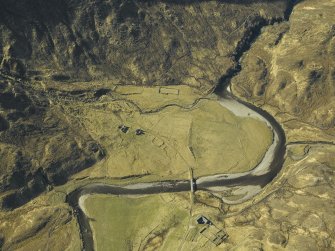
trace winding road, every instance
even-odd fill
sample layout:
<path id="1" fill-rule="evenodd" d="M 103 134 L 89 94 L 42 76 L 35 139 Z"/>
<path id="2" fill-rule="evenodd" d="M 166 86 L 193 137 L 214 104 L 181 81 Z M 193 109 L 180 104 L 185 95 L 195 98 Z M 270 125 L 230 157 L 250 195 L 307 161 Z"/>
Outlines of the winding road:
<path id="1" fill-rule="evenodd" d="M 188 180 L 172 181 L 163 181 L 151 183 L 141 183 L 121 186 L 99 183 L 92 183 L 76 189 L 67 196 L 66 200 L 76 213 L 80 229 L 84 250 L 94 250 L 93 237 L 88 218 L 86 217 L 82 204 L 84 196 L 90 194 L 136 195 L 181 192 L 190 191 L 192 186 L 195 190 L 202 190 L 214 192 L 220 192 L 230 190 L 232 195 L 238 195 L 240 199 L 232 201 L 226 198 L 222 198 L 223 202 L 230 204 L 240 203 L 249 199 L 261 191 L 264 186 L 271 182 L 280 170 L 282 166 L 286 149 L 285 146 L 285 134 L 281 127 L 271 115 L 259 108 L 240 100 L 232 94 L 228 86 L 219 100 L 220 104 L 232 112 L 237 116 L 250 116 L 264 121 L 273 133 L 273 141 L 259 164 L 252 170 L 247 172 L 231 174 L 223 174 L 201 177 L 193 181 Z"/>

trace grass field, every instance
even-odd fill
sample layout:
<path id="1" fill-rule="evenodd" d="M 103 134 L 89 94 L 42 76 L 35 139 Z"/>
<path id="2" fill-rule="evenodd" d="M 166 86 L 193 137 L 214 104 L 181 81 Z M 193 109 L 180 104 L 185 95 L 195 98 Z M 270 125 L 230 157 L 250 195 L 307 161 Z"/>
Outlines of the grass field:
<path id="1" fill-rule="evenodd" d="M 93 231 L 96 250 L 177 250 L 183 239 L 188 227 L 189 214 L 188 201 L 179 195 L 164 194 L 162 195 L 154 195 L 139 197 L 121 197 L 106 195 L 92 195 L 87 197 L 84 203 L 87 216 L 91 219 L 90 223 Z"/>
<path id="2" fill-rule="evenodd" d="M 116 93 L 121 95 L 122 98 L 129 100 L 133 102 L 144 110 L 154 110 L 163 106 L 171 104 L 178 104 L 182 106 L 192 104 L 196 99 L 201 97 L 203 94 L 196 89 L 184 85 L 179 86 L 148 87 L 128 86 L 116 86 L 115 91 Z"/>
<path id="3" fill-rule="evenodd" d="M 192 129 L 190 135 L 190 146 L 192 146 L 196 161 L 194 172 L 196 176 L 202 176 L 210 174 L 223 173 L 232 173 L 248 171 L 257 165 L 272 142 L 272 133 L 265 123 L 253 118 L 242 118 L 236 116 L 215 101 L 207 101 L 200 104 L 197 110 L 192 111 L 193 117 Z"/>
<path id="4" fill-rule="evenodd" d="M 147 175 L 147 181 L 170 179 L 188 179 L 191 167 L 196 177 L 220 173 L 233 173 L 247 171 L 255 167 L 262 158 L 266 150 L 272 141 L 272 132 L 264 123 L 256 119 L 238 117 L 219 104 L 215 97 L 200 100 L 196 105 L 192 105 L 200 94 L 188 87 L 168 87 L 162 90 L 170 94 L 164 94 L 159 87 L 152 87 L 118 86 L 115 96 L 108 97 L 98 104 L 87 104 L 76 107 L 78 118 L 88 131 L 106 150 L 106 158 L 99 164 L 83 172 L 78 176 L 103 177 L 121 177 L 133 175 Z M 126 134 L 119 130 L 119 125 L 130 126 Z M 145 135 L 135 135 L 135 130 L 140 128 L 145 131 Z M 142 110 L 160 110 L 156 112 L 144 113 L 139 111 L 138 106 Z"/>

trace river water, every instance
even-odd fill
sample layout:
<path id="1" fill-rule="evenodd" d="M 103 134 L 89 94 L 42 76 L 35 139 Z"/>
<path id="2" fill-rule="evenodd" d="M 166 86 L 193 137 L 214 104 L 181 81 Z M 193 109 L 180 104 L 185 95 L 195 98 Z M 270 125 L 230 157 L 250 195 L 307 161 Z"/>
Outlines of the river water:
<path id="1" fill-rule="evenodd" d="M 254 168 L 248 172 L 229 174 L 221 174 L 201 177 L 193 181 L 186 180 L 176 181 L 165 181 L 149 183 L 141 183 L 121 186 L 99 183 L 94 183 L 81 187 L 70 193 L 67 197 L 67 201 L 74 211 L 77 217 L 80 228 L 84 250 L 94 250 L 94 246 L 92 233 L 89 222 L 85 214 L 84 201 L 86 196 L 90 194 L 132 195 L 139 195 L 163 193 L 183 192 L 190 191 L 192 186 L 197 190 L 203 190 L 217 193 L 229 190 L 231 194 L 239 197 L 239 200 L 229 200 L 229 198 L 222 197 L 223 202 L 230 204 L 234 204 L 243 202 L 251 198 L 261 191 L 264 186 L 273 180 L 282 167 L 286 150 L 285 145 L 285 134 L 281 127 L 271 115 L 261 109 L 243 101 L 233 96 L 228 88 L 219 100 L 220 104 L 232 112 L 237 116 L 248 117 L 252 117 L 263 121 L 273 131 L 273 141 L 259 164 Z"/>

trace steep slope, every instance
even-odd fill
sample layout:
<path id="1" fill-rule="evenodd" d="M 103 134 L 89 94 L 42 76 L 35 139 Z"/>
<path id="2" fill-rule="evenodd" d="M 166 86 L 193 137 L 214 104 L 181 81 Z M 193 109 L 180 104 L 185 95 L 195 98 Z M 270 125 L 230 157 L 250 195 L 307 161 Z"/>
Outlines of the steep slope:
<path id="1" fill-rule="evenodd" d="M 195 86 L 208 90 L 216 84 L 221 76 L 235 64 L 234 57 L 236 50 L 244 44 L 252 34 L 255 27 L 283 18 L 290 1 L 286 0 L 274 1 L 136 1 L 129 0 L 121 1 L 103 1 L 75 0 L 49 1 L 36 0 L 22 1 L 1 0 L 0 13 L 0 58 L 2 70 L 12 74 L 40 79 L 44 78 L 58 81 L 75 80 L 86 80 L 107 78 L 113 81 L 127 84 L 131 83 L 141 85 L 186 84 Z"/>
<path id="2" fill-rule="evenodd" d="M 0 80 L 0 107 L 1 111 L 0 120 L 0 157 L 1 161 L 0 168 L 0 193 L 5 192 L 1 202 L 3 208 L 10 208 L 18 206 L 45 190 L 49 186 L 65 183 L 68 176 L 85 168 L 90 166 L 103 156 L 102 151 L 97 143 L 79 126 L 75 122 L 70 120 L 63 115 L 59 107 L 51 107 L 49 102 L 43 93 L 26 86 L 22 83 L 9 80 Z"/>
<path id="3" fill-rule="evenodd" d="M 99 95 L 110 89 L 94 90 L 92 82 L 88 82 L 85 91 L 70 94 L 61 83 L 66 81 L 110 79 L 112 83 L 147 85 L 186 84 L 197 87 L 204 92 L 212 89 L 219 81 L 223 84 L 231 81 L 233 93 L 271 113 L 284 127 L 287 138 L 286 162 L 278 176 L 254 199 L 239 205 L 227 205 L 210 193 L 202 198 L 197 192 L 193 213 L 212 213 L 214 219 L 225 225 L 230 239 L 214 250 L 335 250 L 334 234 L 335 222 L 333 210 L 335 178 L 334 155 L 335 130 L 334 121 L 334 0 L 305 0 L 297 4 L 287 22 L 275 22 L 283 19 L 290 6 L 287 1 L 164 1 L 113 1 L 65 0 L 59 1 L 25 0 L 0 0 L 0 54 L 2 72 L 28 80 L 22 83 L 1 78 L 0 91 L 0 139 L 1 179 L 0 190 L 4 208 L 19 206 L 51 185 L 65 182 L 68 176 L 92 164 L 103 156 L 103 152 L 78 122 L 67 116 L 63 109 L 75 99 L 99 104 Z M 5 250 L 49 249 L 54 250 L 79 250 L 81 241 L 74 211 L 65 203 L 66 189 L 55 189 L 12 211 L 0 211 L 0 246 Z M 36 86 L 40 84 L 51 89 L 50 81 L 57 81 L 58 90 L 46 92 Z M 66 97 L 67 102 L 52 103 L 58 96 Z M 55 96 L 50 101 L 45 94 Z M 269 22 L 274 24 L 260 29 Z"/>
<path id="4" fill-rule="evenodd" d="M 291 5 L 289 0 L 271 1 L 136 1 L 127 0 L 123 1 L 55 0 L 50 1 L 34 0 L 0 0 L 0 67 L 3 78 L 0 85 L 0 137 L 1 171 L 0 192 L 5 192 L 2 201 L 3 207 L 11 208 L 20 205 L 49 186 L 65 182 L 68 176 L 91 165 L 101 158 L 103 154 L 99 146 L 79 123 L 67 116 L 64 112 L 69 101 L 57 104 L 48 99 L 48 95 L 55 95 L 50 89 L 41 87 L 50 87 L 50 83 L 107 79 L 112 84 L 162 85 L 173 84 L 185 84 L 195 87 L 205 93 L 213 89 L 222 75 L 236 67 L 236 57 L 244 47 L 248 45 L 256 32 L 264 25 L 282 20 Z M 99 95 L 89 101 L 97 102 Z M 65 91 L 63 96 L 71 95 Z"/>
<path id="5" fill-rule="evenodd" d="M 296 6 L 290 18 L 289 23 L 283 23 L 264 30 L 260 37 L 241 61 L 242 70 L 240 74 L 233 79 L 233 90 L 242 97 L 260 105 L 269 105 L 274 113 L 287 114 L 280 119 L 288 128 L 299 127 L 308 127 L 328 132 L 328 137 L 334 133 L 335 121 L 335 63 L 334 59 L 335 47 L 335 19 L 333 12 L 335 5 L 334 1 L 303 1 Z"/>

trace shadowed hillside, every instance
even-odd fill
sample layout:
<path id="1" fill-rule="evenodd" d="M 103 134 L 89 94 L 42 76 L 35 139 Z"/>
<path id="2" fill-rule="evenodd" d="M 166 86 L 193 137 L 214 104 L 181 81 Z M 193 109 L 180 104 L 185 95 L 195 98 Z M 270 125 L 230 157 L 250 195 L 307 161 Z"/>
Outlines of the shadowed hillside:
<path id="1" fill-rule="evenodd" d="M 207 89 L 216 84 L 221 75 L 234 65 L 234 53 L 251 34 L 254 27 L 282 19 L 288 7 L 288 1 L 183 1 L 90 1 L 86 0 L 14 1 L 1 1 L 0 16 L 0 45 L 1 69 L 12 74 L 23 76 L 50 78 L 57 81 L 81 79 L 86 80 L 105 78 L 126 84 L 151 85 L 174 84 L 187 84 Z"/>

